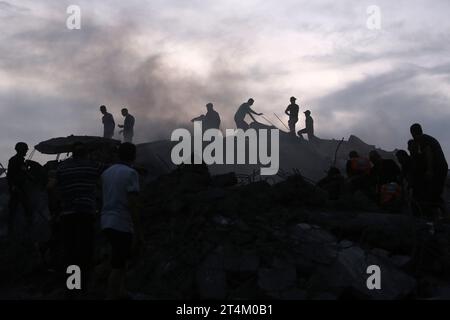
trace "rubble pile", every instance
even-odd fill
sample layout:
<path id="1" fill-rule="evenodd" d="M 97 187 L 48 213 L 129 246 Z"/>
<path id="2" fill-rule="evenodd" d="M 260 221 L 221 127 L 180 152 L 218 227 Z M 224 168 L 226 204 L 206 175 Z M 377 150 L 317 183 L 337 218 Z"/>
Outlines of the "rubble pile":
<path id="1" fill-rule="evenodd" d="M 405 215 L 360 211 L 351 206 L 337 210 L 335 204 L 328 201 L 325 193 L 306 181 L 299 175 L 291 176 L 281 183 L 270 185 L 263 181 L 241 186 L 233 183 L 232 175 L 211 177 L 206 166 L 186 166 L 156 180 L 144 192 L 142 213 L 147 243 L 147 251 L 130 271 L 131 289 L 159 299 L 341 299 L 349 298 L 368 299 L 434 298 L 444 290 L 450 274 L 450 225 L 442 224 L 431 230 L 427 222 Z M 372 265 L 380 266 L 382 274 L 382 290 L 368 290 L 366 283 L 368 277 L 367 268 Z"/>
<path id="2" fill-rule="evenodd" d="M 140 209 L 146 242 L 145 249 L 137 254 L 129 269 L 129 289 L 145 299 L 401 299 L 413 298 L 426 299 L 450 298 L 450 222 L 443 220 L 436 225 L 410 215 L 406 209 L 402 214 L 385 213 L 362 194 L 346 195 L 332 201 L 327 193 L 313 184 L 310 179 L 319 178 L 332 163 L 342 166 L 349 150 L 357 150 L 363 153 L 374 148 L 353 137 L 347 142 L 320 140 L 314 145 L 284 137 L 281 141 L 281 174 L 272 180 L 249 174 L 256 171 L 253 167 L 237 168 L 197 165 L 188 165 L 175 168 L 170 161 L 170 143 L 163 141 L 137 146 L 140 154 L 136 164 L 143 169 Z M 43 264 L 36 247 L 31 241 L 3 238 L 0 231 L 0 298 L 13 299 L 27 298 L 31 299 L 64 298 L 59 284 L 64 282 L 65 273 L 49 272 Z M 107 273 L 106 245 L 98 236 L 96 260 L 98 264 L 95 273 L 97 279 L 92 298 L 103 298 Z M 381 290 L 369 290 L 367 286 L 367 268 L 374 265 L 381 269 Z M 8 199 L 6 181 L 0 178 L 0 220 L 6 221 Z M 51 140 L 43 151 L 55 153 L 66 152 L 67 140 Z M 110 155 L 100 149 L 99 154 L 109 159 Z M 310 173 L 314 176 L 303 177 L 301 173 Z M 45 235 L 42 227 L 37 233 Z M 226 173 L 228 169 L 238 173 Z"/>
<path id="3" fill-rule="evenodd" d="M 129 289 L 145 299 L 363 299 L 448 298 L 450 292 L 448 284 L 450 277 L 450 225 L 445 222 L 432 226 L 425 221 L 403 214 L 391 214 L 374 211 L 370 204 L 357 196 L 330 202 L 326 193 L 310 183 L 300 175 L 290 175 L 281 183 L 271 184 L 261 181 L 240 185 L 234 173 L 211 177 L 207 166 L 193 165 L 180 167 L 147 184 L 142 190 L 141 213 L 146 241 L 145 249 L 133 261 L 129 270 Z M 64 279 L 63 275 L 47 272 L 42 265 L 36 250 L 29 242 L 0 240 L 1 257 L 0 270 L 4 276 L 1 284 L 0 297 L 18 299 L 23 298 L 40 299 L 64 297 L 56 284 Z M 368 278 L 367 268 L 374 265 L 381 269 L 381 290 L 368 290 L 366 282 Z M 107 273 L 100 263 L 96 269 L 97 285 L 91 298 L 102 298 Z M 98 241 L 98 253 L 105 253 L 104 243 Z"/>

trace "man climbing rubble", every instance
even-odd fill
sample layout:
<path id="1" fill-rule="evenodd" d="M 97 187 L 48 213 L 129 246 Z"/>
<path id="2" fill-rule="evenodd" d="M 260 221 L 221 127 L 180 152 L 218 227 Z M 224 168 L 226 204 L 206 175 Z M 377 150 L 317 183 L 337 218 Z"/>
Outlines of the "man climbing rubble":
<path id="1" fill-rule="evenodd" d="M 254 103 L 254 99 L 250 98 L 247 102 L 242 104 L 238 109 L 236 113 L 234 118 L 236 125 L 238 129 L 247 130 L 249 129 L 249 125 L 245 120 L 245 116 L 249 115 L 255 123 L 256 121 L 253 115 L 263 116 L 263 113 L 258 113 L 254 111 L 251 107 Z"/>

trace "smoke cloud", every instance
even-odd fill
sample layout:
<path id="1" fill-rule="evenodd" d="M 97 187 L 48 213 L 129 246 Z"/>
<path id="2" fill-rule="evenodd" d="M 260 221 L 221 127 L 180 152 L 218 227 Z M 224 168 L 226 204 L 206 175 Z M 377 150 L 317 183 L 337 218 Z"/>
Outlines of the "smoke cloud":
<path id="1" fill-rule="evenodd" d="M 51 0 L 43 2 L 24 1 L 0 1 L 0 115 L 2 122 L 0 129 L 0 161 L 5 164 L 17 141 L 25 141 L 32 145 L 49 138 L 74 134 L 100 135 L 102 131 L 98 106 L 106 104 L 119 124 L 122 120 L 120 109 L 126 106 L 137 119 L 136 138 L 138 143 L 168 138 L 175 128 L 191 126 L 190 119 L 205 112 L 205 104 L 212 101 L 221 115 L 224 128 L 234 128 L 233 115 L 239 105 L 252 96 L 256 101 L 254 107 L 282 128 L 273 113 L 282 116 L 291 95 L 298 96 L 302 110 L 312 109 L 319 137 L 338 138 L 355 134 L 373 144 L 389 149 L 404 148 L 409 137 L 409 125 L 415 122 L 423 123 L 425 130 L 439 139 L 450 156 L 450 138 L 448 132 L 450 92 L 449 23 L 446 16 L 450 5 L 444 0 L 434 2 L 432 7 L 425 1 L 405 2 L 379 1 L 383 20 L 381 31 L 373 32 L 365 28 L 367 2 L 353 1 L 343 4 L 325 0 L 315 2 L 287 0 L 282 5 L 276 1 L 172 1 L 79 1 L 83 16 L 81 30 L 69 30 L 65 27 L 66 9 L 72 2 Z"/>

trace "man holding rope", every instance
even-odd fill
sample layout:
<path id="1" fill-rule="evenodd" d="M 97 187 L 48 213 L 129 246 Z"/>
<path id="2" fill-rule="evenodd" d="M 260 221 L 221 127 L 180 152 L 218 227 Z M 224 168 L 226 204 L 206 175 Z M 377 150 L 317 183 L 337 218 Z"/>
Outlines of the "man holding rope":
<path id="1" fill-rule="evenodd" d="M 236 125 L 238 129 L 247 130 L 249 129 L 249 124 L 245 121 L 245 117 L 248 115 L 252 118 L 254 122 L 257 122 L 254 117 L 253 115 L 261 116 L 264 114 L 262 113 L 258 113 L 251 109 L 251 107 L 254 103 L 254 99 L 250 98 L 247 102 L 242 104 L 239 108 L 235 115 L 234 119 L 236 123 Z"/>

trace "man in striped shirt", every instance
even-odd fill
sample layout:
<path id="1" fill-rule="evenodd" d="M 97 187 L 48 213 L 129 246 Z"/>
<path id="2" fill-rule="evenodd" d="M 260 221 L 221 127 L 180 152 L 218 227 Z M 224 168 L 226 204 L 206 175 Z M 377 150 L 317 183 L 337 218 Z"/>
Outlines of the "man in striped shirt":
<path id="1" fill-rule="evenodd" d="M 73 147 L 73 157 L 63 162 L 58 166 L 56 176 L 56 186 L 61 202 L 61 214 L 60 218 L 63 237 L 64 255 L 64 260 L 65 268 L 72 265 L 81 267 L 82 281 L 82 290 L 85 289 L 87 280 L 91 266 L 93 252 L 94 232 L 94 223 L 95 213 L 97 209 L 97 187 L 102 171 L 101 165 L 88 159 L 88 151 L 85 145 L 81 143 L 75 143 Z"/>

